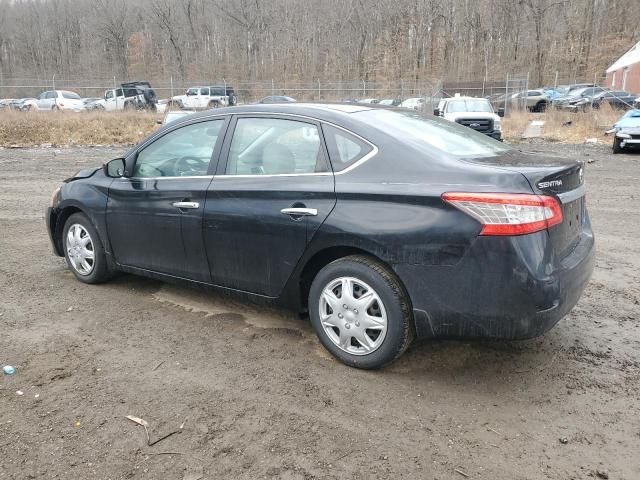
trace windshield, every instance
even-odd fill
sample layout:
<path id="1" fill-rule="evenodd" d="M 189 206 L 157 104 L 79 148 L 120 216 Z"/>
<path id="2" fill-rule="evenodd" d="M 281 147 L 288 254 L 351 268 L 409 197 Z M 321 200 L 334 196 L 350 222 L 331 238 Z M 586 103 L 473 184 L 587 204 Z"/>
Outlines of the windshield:
<path id="1" fill-rule="evenodd" d="M 480 112 L 493 113 L 492 107 L 489 102 L 483 99 L 468 99 L 466 100 L 456 100 L 448 102 L 446 111 L 447 113 L 470 112 Z"/>
<path id="2" fill-rule="evenodd" d="M 475 157 L 489 157 L 501 155 L 512 150 L 510 147 L 485 135 L 450 121 L 430 116 L 423 116 L 416 112 L 406 111 L 395 111 L 383 109 L 374 109 L 355 113 L 355 115 L 367 118 L 370 123 L 386 133 L 423 151 L 426 147 L 430 150 L 434 148 L 451 155 L 464 158 Z"/>

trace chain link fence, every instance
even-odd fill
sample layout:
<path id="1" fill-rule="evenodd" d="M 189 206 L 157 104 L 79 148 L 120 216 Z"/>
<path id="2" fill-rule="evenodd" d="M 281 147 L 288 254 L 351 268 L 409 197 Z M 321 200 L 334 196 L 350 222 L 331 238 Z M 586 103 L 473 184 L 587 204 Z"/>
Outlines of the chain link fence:
<path id="1" fill-rule="evenodd" d="M 391 99 L 396 104 L 410 98 L 420 98 L 425 111 L 430 112 L 436 108 L 440 99 L 458 94 L 468 96 L 489 98 L 495 109 L 504 108 L 506 112 L 512 109 L 527 109 L 527 93 L 530 88 L 530 73 L 508 73 L 501 79 L 487 79 L 472 81 L 425 81 L 401 79 L 389 81 L 377 81 L 357 80 L 347 81 L 333 80 L 297 81 L 275 80 L 249 81 L 234 78 L 204 79 L 193 81 L 179 81 L 173 78 L 157 79 L 151 82 L 158 98 L 165 99 L 184 94 L 190 86 L 218 86 L 233 87 L 240 104 L 254 103 L 267 96 L 288 96 L 302 102 L 320 102 L 353 101 L 365 99 Z M 54 75 L 50 78 L 32 77 L 8 77 L 0 74 L 0 98 L 15 98 L 36 97 L 45 90 L 69 90 L 77 93 L 83 98 L 104 96 L 106 90 L 117 88 L 126 80 L 114 78 L 87 78 L 77 79 L 59 78 Z M 578 83 L 575 78 L 566 78 L 557 72 L 547 72 L 544 77 L 549 79 L 549 88 Z M 582 79 L 582 83 L 604 85 L 605 77 L 603 72 L 592 79 Z"/>

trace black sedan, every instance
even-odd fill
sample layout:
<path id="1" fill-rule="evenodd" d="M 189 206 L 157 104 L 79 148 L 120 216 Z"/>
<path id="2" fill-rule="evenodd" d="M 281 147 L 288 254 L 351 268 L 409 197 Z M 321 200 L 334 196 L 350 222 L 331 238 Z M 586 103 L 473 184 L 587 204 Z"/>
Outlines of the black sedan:
<path id="1" fill-rule="evenodd" d="M 65 257 L 76 279 L 86 283 L 105 282 L 118 270 L 172 281 L 176 279 L 307 312 L 323 346 L 344 363 L 361 368 L 377 368 L 399 357 L 415 337 L 486 337 L 518 339 L 540 336 L 566 315 L 577 302 L 590 277 L 594 263 L 594 241 L 585 204 L 582 164 L 521 152 L 457 124 L 415 112 L 360 105 L 329 105 L 291 104 L 223 108 L 195 114 L 165 125 L 126 154 L 98 168 L 80 171 L 54 192 L 46 219 L 55 254 Z"/>

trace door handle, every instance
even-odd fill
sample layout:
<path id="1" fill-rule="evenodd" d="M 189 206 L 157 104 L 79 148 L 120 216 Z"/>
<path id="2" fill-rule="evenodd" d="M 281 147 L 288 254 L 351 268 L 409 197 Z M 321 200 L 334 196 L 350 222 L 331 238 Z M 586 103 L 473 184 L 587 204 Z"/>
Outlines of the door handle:
<path id="1" fill-rule="evenodd" d="M 197 202 L 181 201 L 179 202 L 173 202 L 172 205 L 173 206 L 180 209 L 195 209 L 199 208 L 199 203 Z"/>
<path id="2" fill-rule="evenodd" d="M 280 212 L 286 215 L 297 216 L 317 216 L 318 212 L 317 209 L 306 208 L 294 207 L 286 208 L 280 210 Z"/>

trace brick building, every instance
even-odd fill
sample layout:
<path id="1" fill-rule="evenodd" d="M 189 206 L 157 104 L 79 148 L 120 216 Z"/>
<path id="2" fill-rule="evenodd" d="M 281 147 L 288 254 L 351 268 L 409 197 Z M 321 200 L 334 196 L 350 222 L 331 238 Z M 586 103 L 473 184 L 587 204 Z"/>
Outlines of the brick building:
<path id="1" fill-rule="evenodd" d="M 606 70 L 606 85 L 614 90 L 622 90 L 634 93 L 640 93 L 640 42 L 638 42 Z"/>

